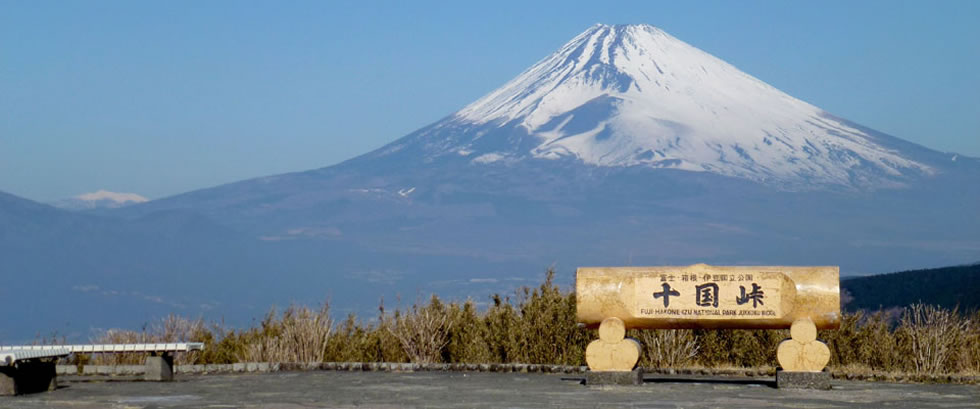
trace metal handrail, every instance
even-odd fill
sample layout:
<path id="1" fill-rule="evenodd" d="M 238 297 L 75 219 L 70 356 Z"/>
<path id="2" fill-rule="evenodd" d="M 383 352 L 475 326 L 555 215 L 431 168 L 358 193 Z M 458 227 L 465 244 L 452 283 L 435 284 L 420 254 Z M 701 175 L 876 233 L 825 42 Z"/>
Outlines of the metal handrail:
<path id="1" fill-rule="evenodd" d="M 197 350 L 203 350 L 204 344 L 201 342 L 182 342 L 180 343 L 149 343 L 127 344 L 88 344 L 66 345 L 38 345 L 16 346 L 0 346 L 0 352 L 17 350 L 20 351 L 45 351 L 66 349 L 71 353 L 114 353 L 137 352 L 185 352 Z"/>

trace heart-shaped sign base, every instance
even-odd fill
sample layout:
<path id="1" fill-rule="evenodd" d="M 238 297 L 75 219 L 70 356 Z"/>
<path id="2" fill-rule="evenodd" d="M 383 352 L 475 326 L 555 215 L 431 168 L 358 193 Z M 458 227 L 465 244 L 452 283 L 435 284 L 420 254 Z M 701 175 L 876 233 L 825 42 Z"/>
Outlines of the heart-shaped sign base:
<path id="1" fill-rule="evenodd" d="M 586 349 L 586 361 L 589 367 L 593 371 L 631 371 L 635 366 L 638 361 L 641 351 L 641 347 L 639 342 L 630 338 L 625 338 L 617 342 L 609 342 L 601 339 L 591 342 Z"/>

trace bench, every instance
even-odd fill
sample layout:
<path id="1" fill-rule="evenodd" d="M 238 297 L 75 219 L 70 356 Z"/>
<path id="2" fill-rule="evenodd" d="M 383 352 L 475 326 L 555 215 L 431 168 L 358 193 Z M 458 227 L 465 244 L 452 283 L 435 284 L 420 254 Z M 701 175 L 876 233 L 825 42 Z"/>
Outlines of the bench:
<path id="1" fill-rule="evenodd" d="M 13 395 L 54 390 L 56 386 L 56 376 L 55 361 L 70 354 L 69 350 L 65 348 L 52 348 L 44 350 L 38 350 L 9 347 L 0 350 L 0 395 Z"/>
<path id="2" fill-rule="evenodd" d="M 179 343 L 99 344 L 51 345 L 0 346 L 0 395 L 10 395 L 51 390 L 56 387 L 55 360 L 73 354 L 116 353 L 149 353 L 145 363 L 144 379 L 148 381 L 172 381 L 174 376 L 173 357 L 175 353 L 203 350 L 204 344 L 199 342 L 183 342 Z"/>
<path id="3" fill-rule="evenodd" d="M 591 378 L 597 383 L 642 383 L 642 374 L 634 370 L 642 349 L 638 342 L 625 336 L 626 329 L 790 329 L 791 337 L 779 344 L 776 352 L 780 368 L 776 375 L 777 387 L 829 388 L 829 373 L 823 371 L 830 358 L 829 347 L 816 339 L 817 329 L 836 329 L 840 325 L 839 267 L 797 267 L 775 266 L 732 267 L 697 264 L 692 266 L 632 267 L 583 267 L 576 271 L 576 313 L 578 321 L 589 327 L 598 327 L 599 339 L 589 344 L 586 350 L 586 361 L 590 369 L 587 384 Z"/>

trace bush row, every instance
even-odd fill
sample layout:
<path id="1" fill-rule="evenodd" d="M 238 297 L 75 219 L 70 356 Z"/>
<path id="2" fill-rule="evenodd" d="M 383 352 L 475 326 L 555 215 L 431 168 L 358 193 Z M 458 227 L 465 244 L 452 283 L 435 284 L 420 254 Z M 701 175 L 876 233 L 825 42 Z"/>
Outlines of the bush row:
<path id="1" fill-rule="evenodd" d="M 535 288 L 521 288 L 511 298 L 493 294 L 491 306 L 480 312 L 472 301 L 446 303 L 434 296 L 405 310 L 386 312 L 382 306 L 376 319 L 365 322 L 352 315 L 335 322 L 327 305 L 317 309 L 293 305 L 280 313 L 273 309 L 256 327 L 230 330 L 223 325 L 171 316 L 141 331 L 110 330 L 92 341 L 99 343 L 201 341 L 206 344 L 204 351 L 178 356 L 178 363 L 295 362 L 401 362 L 424 363 L 512 363 L 566 365 L 583 365 L 586 344 L 597 338 L 596 330 L 575 325 L 575 293 L 561 290 L 553 281 L 554 273 L 549 271 L 543 283 Z M 872 313 L 845 313 L 839 331 L 821 331 L 819 336 L 831 349 L 831 368 L 856 372 L 877 371 L 923 374 L 980 373 L 980 314 L 966 314 L 929 305 L 915 305 L 902 309 Z M 788 330 L 629 330 L 629 334 L 644 345 L 640 366 L 659 368 L 723 367 L 775 368 L 777 343 L 788 337 Z M 138 363 L 142 356 L 108 355 L 94 357 L 98 364 Z"/>

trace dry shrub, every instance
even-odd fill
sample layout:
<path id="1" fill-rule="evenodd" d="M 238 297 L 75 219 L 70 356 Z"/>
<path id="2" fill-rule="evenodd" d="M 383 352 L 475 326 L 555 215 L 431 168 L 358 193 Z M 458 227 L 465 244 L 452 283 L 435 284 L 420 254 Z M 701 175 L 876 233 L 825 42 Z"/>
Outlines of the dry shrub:
<path id="1" fill-rule="evenodd" d="M 313 310 L 307 307 L 293 305 L 285 310 L 280 319 L 276 319 L 274 310 L 269 313 L 263 323 L 261 331 L 246 337 L 246 345 L 240 357 L 241 362 L 323 362 L 327 351 L 327 346 L 333 326 L 333 321 L 329 315 L 329 307 L 325 302 L 319 310 Z"/>
<path id="2" fill-rule="evenodd" d="M 891 330 L 891 324 L 893 320 L 887 311 L 879 311 L 869 315 L 863 311 L 842 315 L 840 328 L 836 330 L 819 331 L 820 339 L 826 342 L 831 351 L 831 359 L 829 366 L 840 368 L 844 367 L 857 369 L 862 368 L 869 370 L 893 370 L 900 361 L 897 353 L 895 336 Z"/>
<path id="3" fill-rule="evenodd" d="M 901 324 L 896 334 L 898 341 L 898 346 L 909 360 L 905 369 L 917 373 L 935 374 L 957 370 L 958 351 L 962 348 L 967 334 L 967 321 L 959 317 L 955 309 L 951 311 L 937 306 L 919 304 L 915 304 L 906 308 L 901 320 Z"/>
<path id="4" fill-rule="evenodd" d="M 829 365 L 837 367 L 852 365 L 861 361 L 858 352 L 861 346 L 859 335 L 860 328 L 859 324 L 863 321 L 865 314 L 862 310 L 852 314 L 842 314 L 840 325 L 837 330 L 823 330 L 818 333 L 818 337 L 828 345 L 831 355 Z"/>
<path id="5" fill-rule="evenodd" d="M 145 331 L 137 331 L 117 329 L 110 329 L 103 334 L 91 340 L 91 343 L 98 344 L 120 344 L 143 343 L 153 342 L 150 335 Z M 146 355 L 145 353 L 112 353 L 110 354 L 92 354 L 91 359 L 87 362 L 97 365 L 136 365 L 144 363 Z"/>
<path id="6" fill-rule="evenodd" d="M 980 374 L 980 311 L 976 311 L 969 323 L 969 330 L 963 351 L 963 355 L 964 369 L 975 374 Z"/>
<path id="7" fill-rule="evenodd" d="M 697 363 L 707 367 L 731 366 L 731 360 L 730 353 L 733 347 L 730 331 L 718 330 L 699 330 L 693 330 L 694 337 L 698 340 L 698 348 L 699 352 L 696 358 Z"/>
<path id="8" fill-rule="evenodd" d="M 402 349 L 400 342 L 382 325 L 369 325 L 358 322 L 355 314 L 349 314 L 346 319 L 337 326 L 327 345 L 326 361 L 345 362 L 408 362 L 408 358 Z M 384 313 L 382 308 L 380 317 L 377 321 L 384 324 Z"/>
<path id="9" fill-rule="evenodd" d="M 208 348 L 207 341 L 212 338 L 212 332 L 207 325 L 202 319 L 190 320 L 171 314 L 153 327 L 152 333 L 157 342 L 205 342 L 205 348 Z M 195 363 L 200 360 L 201 351 L 193 351 L 185 353 L 177 353 L 175 357 L 175 364 L 188 364 Z"/>
<path id="10" fill-rule="evenodd" d="M 457 363 L 479 363 L 494 362 L 497 358 L 491 349 L 488 339 L 488 327 L 479 315 L 473 302 L 468 300 L 461 306 L 455 303 L 449 305 L 450 329 L 449 342 L 445 348 L 445 361 Z"/>
<path id="11" fill-rule="evenodd" d="M 151 343 L 188 342 L 204 342 L 204 338 L 212 338 L 212 333 L 202 319 L 190 320 L 172 314 L 153 324 L 149 328 L 145 327 L 140 331 L 111 329 L 91 340 L 92 344 L 128 344 Z M 147 355 L 146 353 L 109 353 L 105 354 L 95 354 L 89 362 L 93 364 L 108 365 L 143 364 Z M 202 353 L 198 351 L 175 354 L 175 364 L 187 364 L 199 361 Z"/>
<path id="12" fill-rule="evenodd" d="M 428 305 L 421 306 L 417 303 L 413 305 L 410 311 L 403 314 L 396 310 L 393 318 L 382 323 L 385 329 L 399 341 L 404 351 L 413 363 L 430 363 L 441 362 L 442 350 L 449 342 L 449 331 L 452 324 L 450 320 L 445 307 L 439 299 L 433 295 Z"/>
<path id="13" fill-rule="evenodd" d="M 488 310 L 483 319 L 486 327 L 485 338 L 489 346 L 490 353 L 493 358 L 488 362 L 517 362 L 524 358 L 520 346 L 523 335 L 519 333 L 523 327 L 520 322 L 521 318 L 514 306 L 507 299 L 495 294 L 492 298 L 493 304 Z"/>
<path id="14" fill-rule="evenodd" d="M 280 332 L 280 328 L 275 307 L 272 307 L 261 323 L 259 328 L 253 328 L 241 334 L 237 337 L 237 344 L 235 362 L 263 362 L 271 358 L 271 352 L 273 348 L 274 339 L 279 337 Z"/>
<path id="15" fill-rule="evenodd" d="M 858 342 L 855 347 L 857 351 L 857 361 L 854 363 L 864 365 L 873 370 L 884 371 L 895 371 L 901 362 L 895 335 L 891 329 L 894 320 L 888 311 L 879 311 L 869 316 L 866 316 L 858 334 Z"/>
<path id="16" fill-rule="evenodd" d="M 410 360 L 406 352 L 402 347 L 400 340 L 391 333 L 386 327 L 387 321 L 382 321 L 377 325 L 368 328 L 362 341 L 364 347 L 360 361 L 369 362 L 409 362 Z"/>
<path id="17" fill-rule="evenodd" d="M 336 326 L 330 339 L 328 340 L 325 357 L 327 361 L 337 361 L 341 362 L 350 361 L 362 361 L 366 347 L 363 342 L 366 338 L 365 332 L 365 328 L 358 324 L 355 314 L 349 314 L 346 319 Z"/>
<path id="18" fill-rule="evenodd" d="M 573 293 L 563 292 L 554 283 L 554 271 L 549 269 L 544 282 L 535 289 L 525 287 L 518 290 L 516 304 L 498 295 L 492 296 L 493 304 L 484 314 L 478 313 L 472 301 L 443 305 L 435 296 L 425 308 L 416 306 L 404 316 L 396 312 L 394 319 L 383 320 L 383 324 L 400 342 L 405 354 L 414 362 L 457 362 L 468 363 L 509 362 L 578 365 L 584 364 L 584 346 L 595 337 L 594 330 L 581 329 L 575 322 L 575 297 Z"/>
<path id="19" fill-rule="evenodd" d="M 735 366 L 742 367 L 774 367 L 778 366 L 776 355 L 778 344 L 785 339 L 790 337 L 789 330 L 732 330 L 733 344 L 737 347 L 732 350 L 730 363 Z"/>
<path id="20" fill-rule="evenodd" d="M 784 330 L 695 330 L 694 333 L 699 341 L 699 353 L 696 360 L 702 365 L 710 367 L 726 366 L 745 367 L 773 367 L 777 365 L 776 358 L 776 349 L 781 341 L 789 336 L 788 331 Z"/>
<path id="21" fill-rule="evenodd" d="M 697 338 L 692 330 L 631 330 L 630 335 L 642 343 L 644 352 L 641 356 L 640 366 L 663 368 L 676 368 L 690 366 L 698 354 L 700 346 Z"/>
<path id="22" fill-rule="evenodd" d="M 571 365 L 584 365 L 584 350 L 590 339 L 590 333 L 578 326 L 576 320 L 576 307 L 574 293 L 563 294 L 554 281 L 554 269 L 548 269 L 544 283 L 534 290 L 525 287 L 520 290 L 519 317 L 513 330 L 517 331 L 511 341 L 516 341 L 515 350 L 510 351 L 509 356 L 512 362 L 531 363 L 535 364 L 544 363 Z"/>

